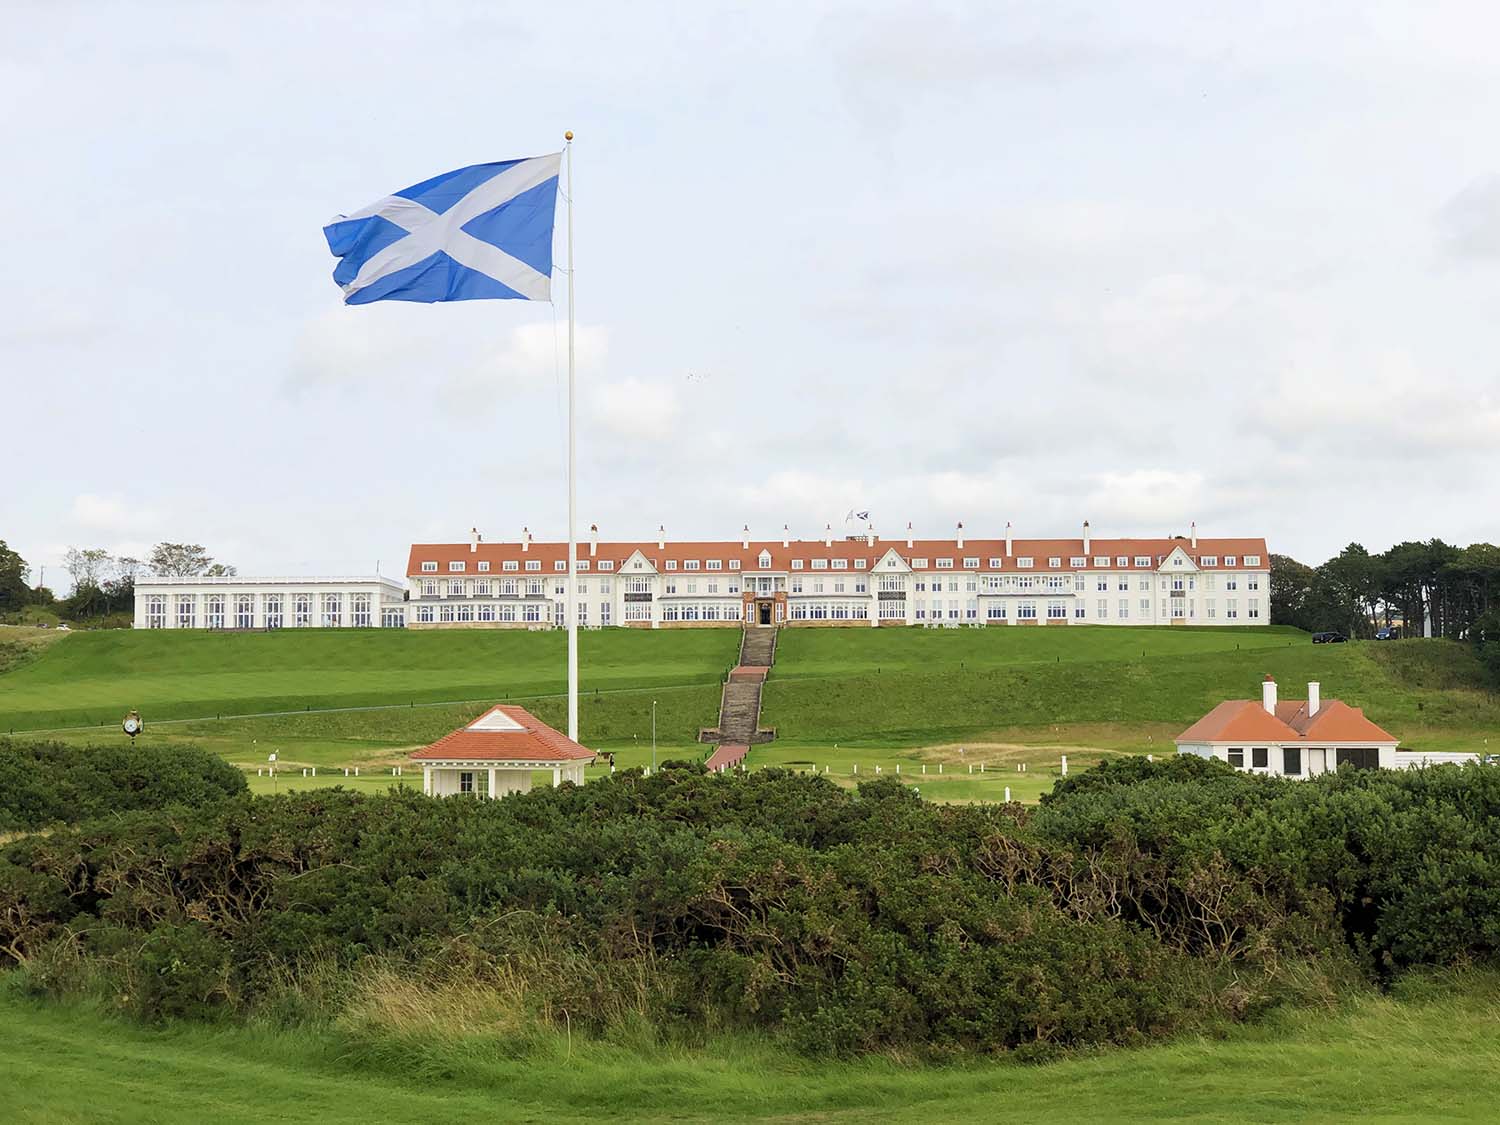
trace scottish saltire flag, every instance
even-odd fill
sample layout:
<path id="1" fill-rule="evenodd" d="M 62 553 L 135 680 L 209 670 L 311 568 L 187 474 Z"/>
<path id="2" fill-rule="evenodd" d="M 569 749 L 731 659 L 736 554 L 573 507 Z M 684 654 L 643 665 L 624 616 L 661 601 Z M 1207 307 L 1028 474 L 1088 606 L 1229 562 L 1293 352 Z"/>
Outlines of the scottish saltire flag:
<path id="1" fill-rule="evenodd" d="M 323 229 L 331 252 L 340 259 L 332 277 L 344 292 L 346 305 L 396 299 L 426 303 L 482 299 L 550 300 L 554 219 L 561 152 L 539 157 L 476 165 L 449 172 L 400 191 L 347 216 L 339 216 Z"/>

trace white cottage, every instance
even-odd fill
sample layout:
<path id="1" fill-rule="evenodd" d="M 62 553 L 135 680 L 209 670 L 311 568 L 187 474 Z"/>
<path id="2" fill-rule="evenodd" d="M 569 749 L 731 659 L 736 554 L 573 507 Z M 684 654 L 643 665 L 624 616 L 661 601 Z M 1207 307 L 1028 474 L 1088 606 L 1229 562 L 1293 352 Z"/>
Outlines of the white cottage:
<path id="1" fill-rule="evenodd" d="M 533 771 L 549 770 L 555 787 L 565 781 L 583 784 L 585 768 L 596 755 L 518 706 L 497 705 L 469 724 L 410 755 L 423 768 L 423 792 L 435 796 L 468 795 L 494 798 L 531 789 Z"/>

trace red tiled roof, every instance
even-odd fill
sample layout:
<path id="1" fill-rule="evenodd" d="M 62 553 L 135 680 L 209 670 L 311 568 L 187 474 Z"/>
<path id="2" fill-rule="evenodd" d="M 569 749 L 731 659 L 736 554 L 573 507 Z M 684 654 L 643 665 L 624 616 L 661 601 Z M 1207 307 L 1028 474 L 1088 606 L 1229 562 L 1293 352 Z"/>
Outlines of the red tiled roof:
<path id="1" fill-rule="evenodd" d="M 410 756 L 415 761 L 444 761 L 453 760 L 498 762 L 513 761 L 570 762 L 595 758 L 594 753 L 536 718 L 519 706 L 499 705 L 490 709 L 468 725 L 452 732 Z"/>
<path id="2" fill-rule="evenodd" d="M 1260 701 L 1234 700 L 1221 703 L 1177 737 L 1176 742 L 1262 742 L 1318 744 L 1337 742 L 1398 742 L 1397 738 L 1365 717 L 1362 711 L 1335 699 L 1321 701 L 1318 713 L 1309 719 L 1306 701 L 1279 701 L 1274 716 L 1267 712 Z"/>
<path id="3" fill-rule="evenodd" d="M 1031 570 L 1047 570 L 1047 558 L 1061 557 L 1065 569 L 1072 557 L 1087 557 L 1087 569 L 1113 569 L 1116 557 L 1150 557 L 1152 567 L 1178 547 L 1196 563 L 1201 556 L 1228 556 L 1260 555 L 1262 566 L 1269 566 L 1269 555 L 1264 538 L 1200 539 L 1195 549 L 1187 538 L 1092 539 L 1086 552 L 1081 539 L 1013 539 L 1009 558 L 1002 539 L 965 539 L 962 549 L 955 540 L 913 539 L 909 549 L 905 537 L 878 538 L 872 546 L 863 537 L 853 540 L 836 537 L 826 547 L 823 540 L 793 540 L 783 548 L 781 540 L 751 541 L 748 549 L 741 541 L 668 542 L 661 548 L 657 541 L 600 543 L 593 550 L 587 536 L 578 543 L 577 557 L 595 571 L 599 560 L 613 561 L 615 571 L 637 550 L 660 572 L 670 560 L 680 572 L 686 561 L 720 560 L 724 572 L 730 570 L 730 560 L 738 560 L 742 571 L 758 570 L 761 551 L 770 552 L 772 571 L 789 571 L 792 559 L 847 559 L 854 570 L 854 560 L 863 558 L 870 569 L 892 549 L 904 560 L 925 559 L 930 569 L 937 558 L 952 558 L 961 570 L 963 557 L 977 557 L 985 570 L 991 558 L 1002 560 L 1001 570 L 1016 570 L 1016 557 L 1031 557 L 1037 564 Z M 421 562 L 437 562 L 438 571 L 425 573 L 431 578 L 449 575 L 449 562 L 463 562 L 465 576 L 477 574 L 477 561 L 491 562 L 489 574 L 500 575 L 503 561 L 539 561 L 541 574 L 558 573 L 555 563 L 566 561 L 567 544 L 554 542 L 481 542 L 476 546 L 466 543 L 413 544 L 408 558 L 407 576 L 422 577 Z M 1094 568 L 1095 557 L 1110 559 L 1108 567 Z M 524 569 L 504 573 L 525 576 Z"/>

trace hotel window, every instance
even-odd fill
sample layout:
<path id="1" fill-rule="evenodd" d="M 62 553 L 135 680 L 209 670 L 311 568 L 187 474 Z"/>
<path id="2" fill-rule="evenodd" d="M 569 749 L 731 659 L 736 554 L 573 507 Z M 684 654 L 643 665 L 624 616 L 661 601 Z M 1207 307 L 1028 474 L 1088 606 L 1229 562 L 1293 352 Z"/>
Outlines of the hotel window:
<path id="1" fill-rule="evenodd" d="M 1093 565 L 1097 568 L 1108 568 L 1110 565 L 1110 558 L 1107 556 L 1100 556 L 1093 559 Z"/>
<path id="2" fill-rule="evenodd" d="M 1252 758 L 1251 762 L 1252 768 L 1263 769 L 1268 768 L 1269 756 L 1268 748 L 1264 747 L 1251 748 Z"/>
<path id="3" fill-rule="evenodd" d="M 1243 557 L 1243 565 L 1250 567 L 1259 567 L 1261 564 L 1261 558 L 1257 555 L 1247 555 Z"/>
<path id="4" fill-rule="evenodd" d="M 812 562 L 812 569 L 817 570 L 824 570 L 828 569 L 828 559 L 814 559 Z"/>
<path id="5" fill-rule="evenodd" d="M 309 627 L 312 623 L 312 616 L 313 596 L 308 593 L 293 594 L 293 627 Z"/>
<path id="6" fill-rule="evenodd" d="M 482 596 L 487 597 L 491 595 L 492 587 L 490 580 L 475 580 L 473 590 L 475 596 Z"/>
<path id="7" fill-rule="evenodd" d="M 727 589 L 727 593 L 731 595 L 738 595 L 740 591 L 739 579 L 731 577 Z"/>
<path id="8" fill-rule="evenodd" d="M 423 561 L 421 564 L 421 571 L 426 573 L 435 572 L 438 570 L 438 565 L 436 561 Z"/>
<path id="9" fill-rule="evenodd" d="M 867 560 L 862 558 L 855 560 L 855 569 L 860 570 L 867 569 Z"/>
<path id="10" fill-rule="evenodd" d="M 1129 619 L 1129 599 L 1119 599 L 1117 609 L 1117 614 L 1119 619 Z"/>
<path id="11" fill-rule="evenodd" d="M 599 616 L 601 625 L 607 627 L 611 625 L 612 603 L 608 601 L 603 601 L 599 603 Z"/>
<path id="12" fill-rule="evenodd" d="M 791 565 L 791 570 L 800 570 L 804 569 L 804 560 L 798 559 L 793 559 Z"/>
<path id="13" fill-rule="evenodd" d="M 502 563 L 502 571 L 514 572 L 519 569 L 517 560 L 504 560 Z"/>
<path id="14" fill-rule="evenodd" d="M 677 593 L 677 582 L 674 576 L 664 580 L 664 594 L 673 595 Z"/>
<path id="15" fill-rule="evenodd" d="M 1087 588 L 1087 579 L 1085 574 L 1075 574 L 1074 579 L 1074 588 L 1075 592 L 1084 592 Z"/>
<path id="16" fill-rule="evenodd" d="M 603 560 L 598 563 L 597 569 L 600 571 L 613 571 L 614 567 L 613 561 L 607 560 Z"/>
<path id="17" fill-rule="evenodd" d="M 567 569 L 567 563 L 566 559 L 559 559 L 554 561 L 554 571 L 559 572 L 566 573 Z"/>
<path id="18" fill-rule="evenodd" d="M 1084 619 L 1086 614 L 1086 605 L 1084 599 L 1075 599 L 1074 606 L 1074 617 L 1077 619 Z"/>
<path id="19" fill-rule="evenodd" d="M 1237 556 L 1224 556 L 1224 565 L 1227 567 L 1233 567 L 1237 565 Z"/>
<path id="20" fill-rule="evenodd" d="M 1102 598 L 1097 600 L 1097 615 L 1100 619 L 1104 619 L 1108 617 L 1108 611 L 1109 603 L 1107 598 Z"/>
<path id="21" fill-rule="evenodd" d="M 1134 565 L 1139 568 L 1151 567 L 1152 563 L 1149 556 L 1136 556 L 1134 559 Z"/>
<path id="22" fill-rule="evenodd" d="M 461 561 L 450 561 L 449 566 L 449 572 L 463 572 L 465 569 L 465 563 Z"/>
<path id="23" fill-rule="evenodd" d="M 456 606 L 456 620 L 462 622 L 472 622 L 474 619 L 474 607 L 473 603 L 462 603 Z"/>
<path id="24" fill-rule="evenodd" d="M 1171 610 L 1171 617 L 1175 619 L 1180 619 L 1185 617 L 1186 613 L 1186 608 L 1183 601 L 1179 600 L 1172 603 Z"/>
<path id="25" fill-rule="evenodd" d="M 439 621 L 449 623 L 455 621 L 455 606 L 451 604 L 442 604 L 439 608 Z"/>
<path id="26" fill-rule="evenodd" d="M 1033 588 L 1034 580 L 1032 576 L 1020 576 L 1015 581 L 1016 587 L 1022 590 L 1029 590 Z"/>
<path id="27" fill-rule="evenodd" d="M 1109 589 L 1109 581 L 1107 575 L 1101 575 L 1096 578 L 1096 591 L 1104 592 Z"/>
<path id="28" fill-rule="evenodd" d="M 820 579 L 816 579 L 813 583 L 812 593 L 824 593 L 824 582 Z"/>
<path id="29" fill-rule="evenodd" d="M 648 593 L 650 590 L 650 579 L 643 577 L 634 577 L 627 579 L 626 592 L 631 593 Z"/>
<path id="30" fill-rule="evenodd" d="M 580 572 L 587 572 L 590 568 L 590 564 L 588 560 L 582 559 L 576 559 L 575 571 Z"/>
<path id="31" fill-rule="evenodd" d="M 988 565 L 990 569 L 1002 569 L 1003 563 L 1001 559 L 996 557 L 992 557 L 988 559 Z"/>
<path id="32" fill-rule="evenodd" d="M 166 597 L 162 595 L 151 595 L 146 600 L 146 628 L 151 629 L 162 629 L 166 627 Z"/>
<path id="33" fill-rule="evenodd" d="M 718 571 L 722 569 L 722 560 L 705 560 L 705 569 L 711 571 Z"/>
<path id="34" fill-rule="evenodd" d="M 1061 567 L 1061 557 L 1049 557 L 1048 562 L 1048 566 L 1055 569 Z"/>
<path id="35" fill-rule="evenodd" d="M 1142 615 L 1149 616 L 1151 612 L 1151 602 L 1149 598 L 1143 598 L 1139 600 L 1139 608 Z"/>
<path id="36" fill-rule="evenodd" d="M 666 560 L 664 569 L 667 571 L 673 571 L 677 570 L 677 560 Z"/>
<path id="37" fill-rule="evenodd" d="M 532 572 L 540 571 L 541 567 L 540 560 L 527 560 L 525 563 L 525 571 Z"/>
<path id="38" fill-rule="evenodd" d="M 566 623 L 565 618 L 565 606 L 561 601 L 554 603 L 553 610 L 553 622 L 554 626 L 560 628 L 565 627 Z"/>
<path id="39" fill-rule="evenodd" d="M 459 781 L 459 790 L 461 794 L 467 794 L 471 795 L 476 792 L 475 781 L 475 772 L 471 771 L 461 771 Z"/>
<path id="40" fill-rule="evenodd" d="M 769 551 L 763 550 L 758 557 L 758 565 L 760 569 L 769 569 L 771 566 L 771 557 Z"/>
<path id="41" fill-rule="evenodd" d="M 449 596 L 461 596 L 464 592 L 464 582 L 460 579 L 450 579 L 447 583 L 447 592 Z"/>
<path id="42" fill-rule="evenodd" d="M 381 627 L 398 629 L 405 628 L 406 618 L 404 607 L 392 607 L 388 606 L 383 608 L 382 613 Z"/>
<path id="43" fill-rule="evenodd" d="M 992 620 L 1002 621 L 1006 619 L 1006 603 L 1002 600 L 992 601 L 988 604 L 986 613 L 987 619 Z"/>
<path id="44" fill-rule="evenodd" d="M 1064 589 L 1066 585 L 1066 579 L 1062 576 L 1054 576 L 1050 575 L 1045 577 L 1045 587 L 1050 590 L 1059 591 Z"/>
<path id="45" fill-rule="evenodd" d="M 1088 559 L 1085 557 L 1071 557 L 1069 561 L 1070 567 L 1075 569 L 1086 568 L 1088 565 Z"/>
<path id="46" fill-rule="evenodd" d="M 699 560 L 685 560 L 683 564 L 683 569 L 686 571 L 698 571 L 700 568 Z"/>
<path id="47" fill-rule="evenodd" d="M 580 595 L 586 595 L 588 591 L 588 584 L 587 580 L 579 580 L 577 584 L 577 593 Z"/>
<path id="48" fill-rule="evenodd" d="M 1034 562 L 1032 557 L 1018 557 L 1016 561 L 1017 568 L 1028 569 L 1033 568 Z"/>
<path id="49" fill-rule="evenodd" d="M 479 561 L 477 564 L 477 570 L 480 572 L 490 572 L 490 561 Z"/>
<path id="50" fill-rule="evenodd" d="M 905 620 L 905 605 L 903 601 L 895 600 L 879 601 L 878 617 L 883 620 Z"/>
<path id="51" fill-rule="evenodd" d="M 1171 589 L 1179 592 L 1184 590 L 1184 579 L 1181 577 L 1173 577 L 1171 580 Z"/>
<path id="52" fill-rule="evenodd" d="M 1228 764 L 1237 769 L 1244 767 L 1244 753 L 1243 748 L 1228 748 L 1227 755 Z"/>
<path id="53" fill-rule="evenodd" d="M 845 593 L 845 584 L 843 580 L 835 580 L 833 584 L 833 593 Z"/>
<path id="54" fill-rule="evenodd" d="M 1218 563 L 1218 556 L 1206 555 L 1199 558 L 1199 565 L 1202 567 L 1216 567 Z"/>
<path id="55" fill-rule="evenodd" d="M 522 604 L 522 618 L 524 622 L 531 623 L 538 623 L 541 619 L 541 604 L 536 602 L 527 602 Z"/>
<path id="56" fill-rule="evenodd" d="M 417 623 L 432 623 L 435 619 L 435 606 L 428 604 L 421 604 L 416 607 L 415 619 Z"/>
<path id="57" fill-rule="evenodd" d="M 980 563 L 979 558 L 967 557 L 962 560 L 963 568 L 967 570 L 978 570 Z"/>
<path id="58" fill-rule="evenodd" d="M 254 628 L 254 594 L 242 594 L 235 597 L 235 628 L 243 630 Z"/>
<path id="59" fill-rule="evenodd" d="M 1049 601 L 1047 604 L 1047 615 L 1048 619 L 1066 619 L 1066 603 L 1059 601 Z"/>
<path id="60" fill-rule="evenodd" d="M 1139 580 L 1138 587 L 1141 592 L 1146 592 L 1150 590 L 1150 582 L 1149 578 L 1144 578 L 1144 577 Z"/>
<path id="61" fill-rule="evenodd" d="M 1259 579 L 1257 575 L 1249 573 L 1246 577 L 1246 588 L 1253 591 L 1259 589 Z"/>
<path id="62" fill-rule="evenodd" d="M 1217 576 L 1213 574 L 1207 574 L 1203 576 L 1204 590 L 1212 590 L 1216 589 L 1217 583 Z"/>
<path id="63" fill-rule="evenodd" d="M 367 594 L 354 594 L 351 598 L 351 626 L 358 628 L 367 628 L 372 627 L 371 596 Z"/>
<path id="64" fill-rule="evenodd" d="M 729 561 L 729 569 L 732 571 L 737 571 L 741 569 L 740 560 L 735 559 Z"/>
<path id="65" fill-rule="evenodd" d="M 342 599 L 340 594 L 325 594 L 322 599 L 322 627 L 340 627 L 342 623 Z"/>
<path id="66" fill-rule="evenodd" d="M 438 584 L 436 579 L 424 579 L 421 585 L 421 592 L 423 596 L 433 597 L 437 596 L 437 590 Z"/>
<path id="67" fill-rule="evenodd" d="M 1216 600 L 1211 598 L 1205 600 L 1205 610 L 1207 619 L 1215 619 L 1217 615 L 1216 610 Z"/>
<path id="68" fill-rule="evenodd" d="M 832 569 L 839 570 L 848 570 L 848 559 L 834 559 L 832 562 Z"/>
<path id="69" fill-rule="evenodd" d="M 477 619 L 482 622 L 494 622 L 496 618 L 496 606 L 492 603 L 482 603 L 477 608 Z"/>
<path id="70" fill-rule="evenodd" d="M 936 559 L 935 564 L 937 569 L 953 569 L 953 559 L 951 558 L 940 558 Z"/>
<path id="71" fill-rule="evenodd" d="M 518 591 L 518 584 L 516 579 L 503 579 L 498 585 L 498 593 L 503 596 L 515 596 Z"/>
<path id="72" fill-rule="evenodd" d="M 178 628 L 194 628 L 196 619 L 195 609 L 196 605 L 196 596 L 190 595 L 178 595 L 176 599 L 176 619 Z"/>
<path id="73" fill-rule="evenodd" d="M 1226 577 L 1225 586 L 1225 590 L 1236 590 L 1238 587 L 1238 581 L 1237 576 L 1231 575 Z"/>
<path id="74" fill-rule="evenodd" d="M 1237 599 L 1227 599 L 1226 606 L 1226 618 L 1231 619 L 1238 619 L 1238 604 Z"/>
<path id="75" fill-rule="evenodd" d="M 284 623 L 283 610 L 283 598 L 281 594 L 266 594 L 264 605 L 265 618 L 264 623 L 265 629 L 277 629 L 282 628 Z"/>
<path id="76" fill-rule="evenodd" d="M 624 605 L 624 620 L 629 621 L 651 621 L 651 604 L 647 602 L 629 602 Z"/>
<path id="77" fill-rule="evenodd" d="M 583 601 L 579 601 L 576 605 L 577 617 L 577 624 L 582 626 L 587 624 L 587 603 Z"/>
<path id="78" fill-rule="evenodd" d="M 1036 607 L 1036 603 L 1032 601 L 1023 601 L 1018 603 L 1017 612 L 1017 618 L 1023 620 L 1033 620 L 1037 618 Z"/>
<path id="79" fill-rule="evenodd" d="M 516 619 L 516 605 L 513 603 L 505 603 L 500 606 L 499 613 L 499 620 L 502 622 L 514 622 Z"/>
<path id="80" fill-rule="evenodd" d="M 694 580 L 688 580 L 685 584 L 685 592 L 689 594 L 695 594 L 698 592 L 697 587 L 697 582 Z"/>
<path id="81" fill-rule="evenodd" d="M 1258 599 L 1252 598 L 1247 600 L 1247 616 L 1251 619 L 1258 619 L 1260 616 L 1260 604 Z"/>
<path id="82" fill-rule="evenodd" d="M 205 606 L 204 623 L 206 629 L 223 629 L 225 625 L 225 596 L 221 594 L 210 594 L 205 597 Z"/>
<path id="83" fill-rule="evenodd" d="M 1283 747 L 1283 763 L 1282 772 L 1286 775 L 1300 776 L 1303 771 L 1301 749 L 1294 747 Z"/>
<path id="84" fill-rule="evenodd" d="M 1130 565 L 1130 561 L 1129 557 L 1121 556 L 1115 559 L 1116 568 L 1126 568 Z"/>
<path id="85" fill-rule="evenodd" d="M 566 595 L 566 585 L 562 582 L 558 582 L 554 589 L 555 596 L 560 598 Z"/>

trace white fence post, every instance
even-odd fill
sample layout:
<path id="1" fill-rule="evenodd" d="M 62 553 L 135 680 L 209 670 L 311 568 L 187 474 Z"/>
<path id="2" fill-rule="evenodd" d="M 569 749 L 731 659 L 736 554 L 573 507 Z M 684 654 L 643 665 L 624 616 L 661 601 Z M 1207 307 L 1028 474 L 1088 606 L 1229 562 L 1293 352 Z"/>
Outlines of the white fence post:
<path id="1" fill-rule="evenodd" d="M 1061 757 L 1061 773 L 1066 778 L 1068 771 L 1066 754 Z"/>
<path id="2" fill-rule="evenodd" d="M 1007 786 L 1004 791 L 1004 798 L 1006 803 L 1009 803 L 1011 800 L 1011 788 Z"/>

